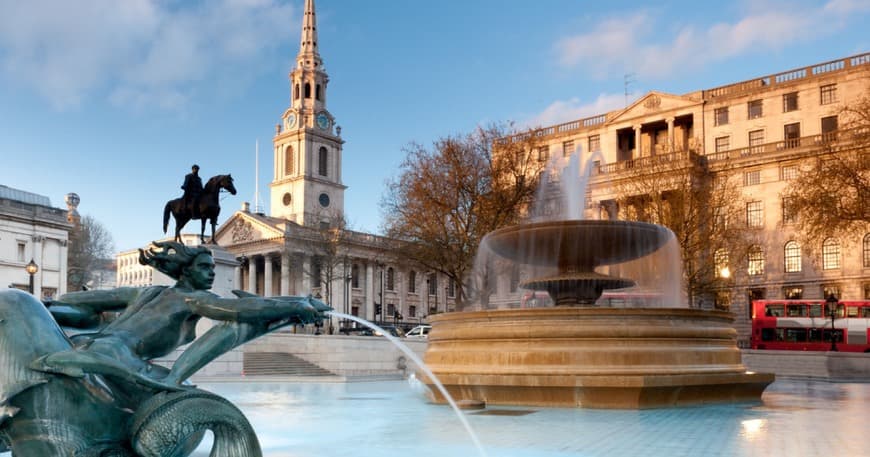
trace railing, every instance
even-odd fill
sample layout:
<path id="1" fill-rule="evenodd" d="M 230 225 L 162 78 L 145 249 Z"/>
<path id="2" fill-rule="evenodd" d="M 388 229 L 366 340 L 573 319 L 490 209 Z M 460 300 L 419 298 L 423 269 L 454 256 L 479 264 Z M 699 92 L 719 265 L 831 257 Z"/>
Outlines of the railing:
<path id="1" fill-rule="evenodd" d="M 864 133 L 862 129 L 851 129 L 789 139 L 742 148 L 728 150 L 706 155 L 710 162 L 716 161 L 739 158 L 783 151 L 786 150 L 804 148 L 814 148 L 831 144 L 835 142 L 842 144 L 848 144 L 853 137 L 855 135 Z"/>
<path id="2" fill-rule="evenodd" d="M 643 168 L 650 167 L 656 164 L 667 163 L 678 161 L 686 161 L 689 157 L 689 151 L 676 151 L 671 153 L 642 157 L 634 159 L 625 160 L 599 166 L 597 170 L 593 170 L 593 174 L 605 174 L 616 173 L 637 168 Z"/>
<path id="3" fill-rule="evenodd" d="M 787 71 L 768 76 L 740 82 L 702 91 L 702 97 L 707 100 L 728 95 L 735 95 L 771 85 L 791 82 L 824 74 L 846 70 L 853 67 L 870 64 L 870 53 L 865 53 L 836 60 L 817 64 L 811 66 Z"/>
<path id="4" fill-rule="evenodd" d="M 496 143 L 503 145 L 509 142 L 518 142 L 527 140 L 533 135 L 538 138 L 560 133 L 568 132 L 591 128 L 605 123 L 607 119 L 607 114 L 602 114 L 568 122 L 549 127 L 542 128 L 534 130 L 531 133 L 527 132 L 496 140 Z"/>

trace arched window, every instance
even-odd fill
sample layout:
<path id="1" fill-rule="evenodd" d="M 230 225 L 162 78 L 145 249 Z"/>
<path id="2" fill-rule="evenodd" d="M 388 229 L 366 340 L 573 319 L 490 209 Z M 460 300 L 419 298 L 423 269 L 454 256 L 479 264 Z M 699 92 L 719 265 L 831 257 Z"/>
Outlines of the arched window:
<path id="1" fill-rule="evenodd" d="M 320 99 L 321 101 L 321 88 L 320 84 L 317 84 L 315 88 L 315 99 L 319 101 Z"/>
<path id="2" fill-rule="evenodd" d="M 300 86 L 298 83 L 295 85 L 294 94 L 294 100 L 298 100 L 300 97 Z"/>
<path id="3" fill-rule="evenodd" d="M 307 83 L 306 82 L 304 92 L 305 90 L 305 98 L 306 98 L 310 99 L 312 95 L 311 92 L 311 87 L 310 83 Z"/>
<path id="4" fill-rule="evenodd" d="M 411 293 L 416 293 L 416 271 L 412 270 L 409 273 L 408 292 Z"/>
<path id="5" fill-rule="evenodd" d="M 324 147 L 320 147 L 319 151 L 318 162 L 318 171 L 319 175 L 323 176 L 327 176 L 328 164 L 328 150 Z"/>
<path id="6" fill-rule="evenodd" d="M 285 148 L 284 160 L 285 162 L 285 175 L 290 175 L 294 173 L 294 160 L 293 147 L 289 145 Z"/>
<path id="7" fill-rule="evenodd" d="M 863 240 L 863 264 L 864 268 L 870 268 L 870 234 L 866 234 Z"/>
<path id="8" fill-rule="evenodd" d="M 840 243 L 834 238 L 829 238 L 824 240 L 822 248 L 822 262 L 824 270 L 839 269 L 840 267 Z"/>
<path id="9" fill-rule="evenodd" d="M 748 254 L 748 266 L 747 271 L 749 275 L 762 275 L 764 272 L 764 265 L 765 261 L 764 256 L 764 252 L 760 246 L 755 245 L 750 248 Z"/>
<path id="10" fill-rule="evenodd" d="M 797 272 L 801 272 L 802 270 L 801 252 L 799 244 L 795 241 L 790 241 L 785 244 L 784 251 L 784 260 L 785 272 L 790 273 Z"/>
<path id="11" fill-rule="evenodd" d="M 392 291 L 396 289 L 394 288 L 395 284 L 395 270 L 391 267 L 387 269 L 386 276 L 386 284 L 385 286 L 386 290 Z"/>

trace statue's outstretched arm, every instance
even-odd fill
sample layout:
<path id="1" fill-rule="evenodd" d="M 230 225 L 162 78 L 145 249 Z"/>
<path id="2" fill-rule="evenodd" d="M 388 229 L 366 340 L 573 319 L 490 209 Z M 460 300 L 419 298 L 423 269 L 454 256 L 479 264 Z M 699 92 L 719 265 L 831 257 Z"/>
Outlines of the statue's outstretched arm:
<path id="1" fill-rule="evenodd" d="M 309 297 L 298 296 L 269 298 L 256 297 L 232 298 L 221 298 L 211 294 L 202 293 L 186 297 L 185 301 L 193 312 L 204 317 L 220 321 L 249 323 L 263 325 L 278 321 L 287 321 L 286 324 L 302 324 L 318 322 L 323 319 L 323 312 L 332 309 L 320 302 Z"/>

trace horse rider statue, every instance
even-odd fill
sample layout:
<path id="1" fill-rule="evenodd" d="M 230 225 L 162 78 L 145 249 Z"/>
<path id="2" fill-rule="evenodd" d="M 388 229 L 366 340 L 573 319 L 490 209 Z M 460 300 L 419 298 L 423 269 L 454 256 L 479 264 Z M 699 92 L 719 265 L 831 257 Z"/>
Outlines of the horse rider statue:
<path id="1" fill-rule="evenodd" d="M 182 187 L 184 193 L 182 197 L 184 203 L 184 207 L 188 209 L 193 216 L 195 218 L 199 217 L 198 198 L 203 191 L 203 186 L 202 181 L 198 174 L 199 166 L 195 164 L 191 167 L 191 172 L 186 175 Z"/>

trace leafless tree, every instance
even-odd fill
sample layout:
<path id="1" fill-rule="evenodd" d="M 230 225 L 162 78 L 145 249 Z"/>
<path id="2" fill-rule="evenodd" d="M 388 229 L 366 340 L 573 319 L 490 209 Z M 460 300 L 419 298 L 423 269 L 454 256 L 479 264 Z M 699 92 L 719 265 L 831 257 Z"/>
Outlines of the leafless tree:
<path id="1" fill-rule="evenodd" d="M 95 271 L 103 266 L 107 259 L 111 259 L 114 249 L 112 237 L 108 230 L 98 221 L 90 215 L 86 215 L 79 220 L 74 221 L 74 226 L 69 237 L 67 285 L 70 291 L 82 290 L 94 277 Z"/>

